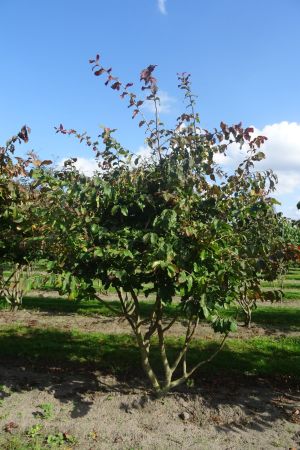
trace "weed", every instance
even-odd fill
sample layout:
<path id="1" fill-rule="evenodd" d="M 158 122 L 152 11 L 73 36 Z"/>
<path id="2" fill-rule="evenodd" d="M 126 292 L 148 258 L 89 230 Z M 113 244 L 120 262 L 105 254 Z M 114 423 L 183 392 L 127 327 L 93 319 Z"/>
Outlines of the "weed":
<path id="1" fill-rule="evenodd" d="M 58 432 L 55 434 L 51 434 L 47 435 L 46 439 L 46 443 L 50 445 L 51 446 L 55 446 L 54 448 L 61 446 L 66 443 L 73 444 L 73 445 L 77 443 L 78 441 L 76 437 L 72 435 L 67 433 Z"/>
<path id="2" fill-rule="evenodd" d="M 33 438 L 41 434 L 41 430 L 43 429 L 43 425 L 41 424 L 36 424 L 29 428 L 27 432 L 28 433 L 26 433 L 28 437 Z"/>
<path id="3" fill-rule="evenodd" d="M 97 441 L 98 440 L 98 436 L 97 432 L 93 430 L 94 431 L 89 432 L 88 434 L 88 438 L 94 441 Z"/>
<path id="4" fill-rule="evenodd" d="M 59 432 L 55 434 L 51 434 L 47 435 L 46 439 L 46 443 L 52 446 L 60 446 L 64 444 L 65 442 L 64 436 L 63 433 Z"/>
<path id="5" fill-rule="evenodd" d="M 41 418 L 45 420 L 50 419 L 53 417 L 53 413 L 54 413 L 53 409 L 53 405 L 50 403 L 43 403 L 45 404 L 41 404 L 38 406 L 42 411 L 42 412 L 38 414 Z"/>
<path id="6" fill-rule="evenodd" d="M 195 384 L 194 379 L 188 379 L 186 383 L 187 387 L 192 388 L 196 385 Z"/>
<path id="7" fill-rule="evenodd" d="M 76 437 L 68 433 L 63 433 L 63 436 L 66 442 L 74 445 L 77 443 L 78 443 L 78 441 Z"/>

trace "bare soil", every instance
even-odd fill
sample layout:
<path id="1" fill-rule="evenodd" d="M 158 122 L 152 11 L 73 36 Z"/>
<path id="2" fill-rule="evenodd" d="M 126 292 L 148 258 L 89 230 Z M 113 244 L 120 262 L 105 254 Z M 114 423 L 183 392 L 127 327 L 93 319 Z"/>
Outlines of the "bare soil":
<path id="1" fill-rule="evenodd" d="M 22 310 L 15 312 L 5 310 L 0 312 L 0 325 L 6 325 L 19 324 L 24 326 L 41 328 L 50 327 L 65 331 L 72 330 L 79 330 L 83 332 L 99 332 L 107 334 L 131 334 L 131 329 L 127 321 L 116 317 L 109 317 L 97 315 L 93 316 L 82 316 L 78 314 L 70 313 L 58 313 Z M 230 335 L 231 338 L 249 338 L 259 336 L 275 336 L 279 337 L 290 336 L 299 336 L 299 331 L 294 331 L 287 328 L 265 325 L 252 324 L 250 329 L 246 328 L 240 324 L 238 331 Z M 208 324 L 203 323 L 199 325 L 195 333 L 195 338 L 213 339 L 217 336 Z M 178 321 L 168 331 L 168 336 L 179 336 L 185 333 L 185 321 Z"/>
<path id="2" fill-rule="evenodd" d="M 145 387 L 133 388 L 130 381 L 124 385 L 115 379 L 95 372 L 76 373 L 52 371 L 42 373 L 21 367 L 0 367 L 0 384 L 6 386 L 0 411 L 0 433 L 6 437 L 5 425 L 13 421 L 16 426 L 11 433 L 26 432 L 33 424 L 42 423 L 44 434 L 61 432 L 76 436 L 78 443 L 64 448 L 83 450 L 139 450 L 198 449 L 221 450 L 300 449 L 300 397 L 299 388 L 284 386 L 279 388 L 262 380 L 238 382 L 231 379 L 216 383 L 204 380 L 201 388 L 172 393 L 161 399 L 153 399 Z M 53 415 L 48 419 L 41 419 L 39 404 L 50 403 L 53 408 Z"/>
<path id="3" fill-rule="evenodd" d="M 8 439 L 12 436 L 5 430 L 10 422 L 15 424 L 12 434 L 24 433 L 35 424 L 43 424 L 43 435 L 61 432 L 75 437 L 78 443 L 59 448 L 79 450 L 180 450 L 237 450 L 300 449 L 300 393 L 299 386 L 277 383 L 251 377 L 238 379 L 218 377 L 213 380 L 204 379 L 194 388 L 183 387 L 161 399 L 155 399 L 141 381 L 130 379 L 124 381 L 87 369 L 75 370 L 71 368 L 52 367 L 42 369 L 25 366 L 17 359 L 10 365 L 0 361 L 0 385 L 6 386 L 0 390 L 0 438 Z M 131 333 L 127 323 L 117 318 L 100 316 L 88 317 L 72 314 L 62 314 L 22 310 L 15 313 L 0 311 L 0 325 L 17 324 L 32 327 L 51 327 L 65 331 L 76 329 L 84 332 Z M 299 333 L 268 326 L 253 325 L 251 329 L 241 328 L 230 337 L 243 338 L 267 335 L 274 336 L 299 335 Z M 201 325 L 194 337 L 212 339 L 215 335 L 209 326 Z M 52 404 L 54 414 L 48 419 L 41 418 L 40 404 Z M 170 329 L 170 335 L 177 336 L 184 332 L 184 322 L 178 322 Z"/>

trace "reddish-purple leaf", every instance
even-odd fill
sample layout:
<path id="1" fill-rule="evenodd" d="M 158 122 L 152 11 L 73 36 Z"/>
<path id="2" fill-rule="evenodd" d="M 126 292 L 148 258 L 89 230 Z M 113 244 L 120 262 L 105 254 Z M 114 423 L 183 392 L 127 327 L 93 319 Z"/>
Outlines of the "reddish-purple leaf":
<path id="1" fill-rule="evenodd" d="M 106 71 L 105 70 L 104 68 L 100 68 L 100 69 L 94 72 L 95 77 L 96 76 L 99 76 Z"/>
<path id="2" fill-rule="evenodd" d="M 15 422 L 11 421 L 12 422 L 7 423 L 4 428 L 5 431 L 11 433 L 12 433 L 13 429 L 18 428 L 18 426 Z"/>
<path id="3" fill-rule="evenodd" d="M 157 65 L 149 65 L 146 69 L 142 70 L 141 74 L 140 75 L 140 81 L 144 81 L 146 85 L 150 83 L 152 83 L 152 79 L 151 75 L 154 70 L 156 66 Z"/>
<path id="4" fill-rule="evenodd" d="M 111 88 L 115 90 L 120 90 L 121 84 L 121 82 L 117 81 L 116 82 L 112 84 Z"/>
<path id="5" fill-rule="evenodd" d="M 245 129 L 245 133 L 253 133 L 254 132 L 254 128 L 250 127 Z"/>
<path id="6" fill-rule="evenodd" d="M 24 126 L 23 126 L 21 130 L 18 134 L 18 137 L 26 143 L 27 143 L 29 139 L 28 136 L 29 132 L 30 134 L 30 130 L 26 125 Z"/>
<path id="7" fill-rule="evenodd" d="M 115 80 L 117 80 L 117 78 L 112 76 L 113 75 L 109 75 L 105 83 L 106 87 L 108 85 L 110 81 Z"/>
<path id="8" fill-rule="evenodd" d="M 134 105 L 135 105 L 135 103 L 134 96 L 131 96 L 130 99 L 128 108 L 129 108 Z"/>
<path id="9" fill-rule="evenodd" d="M 135 117 L 139 112 L 138 108 L 137 110 L 136 108 L 133 112 L 132 119 L 136 118 Z"/>
<path id="10" fill-rule="evenodd" d="M 139 122 L 139 127 L 142 127 L 145 123 L 145 121 L 143 120 Z"/>

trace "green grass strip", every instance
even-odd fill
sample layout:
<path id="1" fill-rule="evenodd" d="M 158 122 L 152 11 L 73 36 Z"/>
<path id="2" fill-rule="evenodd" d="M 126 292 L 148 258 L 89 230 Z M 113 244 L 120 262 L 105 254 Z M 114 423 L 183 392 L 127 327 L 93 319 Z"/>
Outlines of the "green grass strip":
<path id="1" fill-rule="evenodd" d="M 76 314 L 86 316 L 90 316 L 101 315 L 107 317 L 115 316 L 109 308 L 95 300 L 86 300 L 79 302 L 62 298 L 53 298 L 29 297 L 24 299 L 23 304 L 24 309 L 29 310 L 37 310 L 55 314 Z M 284 302 L 269 306 L 268 304 L 260 305 L 253 312 L 253 322 L 265 326 L 275 326 L 282 329 L 300 330 L 300 307 L 291 307 L 285 306 Z M 141 315 L 144 317 L 149 317 L 152 309 L 153 303 L 150 301 L 141 301 L 140 304 Z M 178 304 L 174 303 L 165 307 L 164 314 L 166 318 L 174 317 Z M 238 312 L 236 308 L 232 308 L 222 311 L 222 314 L 227 317 L 232 315 L 236 316 Z M 108 304 L 119 310 L 121 315 L 121 310 L 119 301 L 107 301 Z M 3 300 L 0 304 L 0 309 L 7 309 L 7 305 Z M 238 315 L 242 321 L 242 314 L 240 311 Z"/>
<path id="2" fill-rule="evenodd" d="M 294 280 L 299 281 L 300 279 L 300 273 L 296 272 L 298 273 L 294 272 L 296 273 L 286 275 L 285 278 L 287 280 Z"/>
<path id="3" fill-rule="evenodd" d="M 263 306 L 259 305 L 257 309 L 253 311 L 252 318 L 253 322 L 259 325 L 266 326 L 277 327 L 278 329 L 282 328 L 296 331 L 296 330 L 300 329 L 300 308 L 289 307 L 283 306 Z"/>
<path id="4" fill-rule="evenodd" d="M 289 281 L 284 281 L 283 285 L 283 289 L 288 289 L 290 288 L 295 289 L 299 289 L 300 291 L 300 284 L 298 281 L 288 280 Z M 261 285 L 262 287 L 270 289 L 270 290 L 275 289 L 280 289 L 281 287 L 282 286 L 278 283 L 273 284 L 265 281 L 261 283 Z"/>
<path id="5" fill-rule="evenodd" d="M 60 367 L 58 366 L 73 365 L 78 369 L 86 365 L 107 371 L 122 376 L 136 375 L 140 367 L 140 355 L 133 336 L 127 335 L 110 335 L 98 333 L 83 333 L 76 331 L 66 332 L 48 328 L 49 329 L 28 328 L 16 325 L 3 327 L 0 331 L 0 356 L 3 361 L 7 358 L 20 358 L 32 364 Z M 246 340 L 229 339 L 221 353 L 212 362 L 201 369 L 201 373 L 220 374 L 229 373 L 248 373 L 260 375 L 288 375 L 296 379 L 300 379 L 300 338 L 282 338 L 259 337 Z M 217 347 L 217 341 L 197 340 L 191 346 L 188 361 L 190 365 L 207 358 Z M 169 359 L 172 360 L 183 343 L 183 338 L 168 338 L 167 342 Z M 159 352 L 156 340 L 154 341 L 152 362 L 157 371 L 159 369 Z"/>
<path id="6" fill-rule="evenodd" d="M 283 300 L 300 300 L 300 290 L 298 291 L 284 291 L 284 296 Z"/>

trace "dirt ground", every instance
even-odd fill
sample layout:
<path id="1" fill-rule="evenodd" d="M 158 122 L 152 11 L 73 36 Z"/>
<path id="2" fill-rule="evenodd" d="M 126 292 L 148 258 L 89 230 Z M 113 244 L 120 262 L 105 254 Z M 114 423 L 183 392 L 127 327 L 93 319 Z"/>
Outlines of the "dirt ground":
<path id="1" fill-rule="evenodd" d="M 300 449 L 300 387 L 286 384 L 272 384 L 266 380 L 249 377 L 242 380 L 223 379 L 221 373 L 219 380 L 205 380 L 193 388 L 182 387 L 180 391 L 171 393 L 162 399 L 154 399 L 145 386 L 141 385 L 139 380 L 128 380 L 124 382 L 112 377 L 87 369 L 77 372 L 64 368 L 32 369 L 15 360 L 12 366 L 0 361 L 0 440 L 11 438 L 11 434 L 5 430 L 10 422 L 16 425 L 10 433 L 25 434 L 33 425 L 42 424 L 42 435 L 65 433 L 75 437 L 77 443 L 55 448 L 74 450 L 175 450 L 179 449 L 204 450 L 237 450 Z M 0 325 L 19 324 L 31 327 L 53 327 L 63 330 L 77 329 L 84 332 L 131 333 L 127 323 L 116 318 L 100 316 L 86 317 L 74 314 L 38 312 L 22 310 L 16 313 L 0 311 Z M 231 337 L 244 338 L 266 335 L 299 335 L 299 332 L 291 332 L 273 327 L 253 325 L 250 330 L 241 327 Z M 196 333 L 195 338 L 213 338 L 214 334 L 209 326 L 201 325 Z M 52 414 L 48 419 L 41 418 L 41 404 L 51 404 Z M 169 335 L 181 335 L 184 330 L 184 323 L 177 322 L 171 330 Z"/>
<path id="2" fill-rule="evenodd" d="M 0 312 L 0 325 L 7 325 L 18 324 L 26 326 L 42 328 L 47 326 L 66 331 L 69 330 L 79 330 L 83 332 L 98 332 L 112 334 L 131 333 L 131 329 L 127 321 L 114 317 L 108 317 L 97 315 L 93 317 L 87 316 L 83 316 L 71 313 L 54 313 L 22 310 L 15 312 L 5 310 Z M 240 326 L 238 327 L 238 331 L 230 335 L 231 338 L 249 338 L 259 336 L 299 336 L 299 331 L 294 331 L 273 326 L 260 326 L 253 323 L 250 329 Z M 195 333 L 195 338 L 201 338 L 212 339 L 216 337 L 215 333 L 208 324 L 200 324 Z M 185 326 L 184 322 L 177 321 L 167 333 L 171 336 L 179 336 L 184 334 L 185 330 Z"/>
<path id="3" fill-rule="evenodd" d="M 76 373 L 52 371 L 41 373 L 20 367 L 0 367 L 0 384 L 5 385 L 0 412 L 0 430 L 5 436 L 5 424 L 12 422 L 16 425 L 12 433 L 24 432 L 36 423 L 43 423 L 43 433 L 55 433 L 59 431 L 76 437 L 77 443 L 64 448 L 83 450 L 151 450 L 185 449 L 204 450 L 233 450 L 300 449 L 300 389 L 272 385 L 262 380 L 238 382 L 229 379 L 222 383 L 215 384 L 209 380 L 203 381 L 203 386 L 170 394 L 162 399 L 153 399 L 144 387 L 133 388 L 128 384 L 123 384 L 111 377 L 104 376 L 99 373 Z M 51 403 L 53 410 L 49 419 L 41 419 L 39 404 Z"/>

